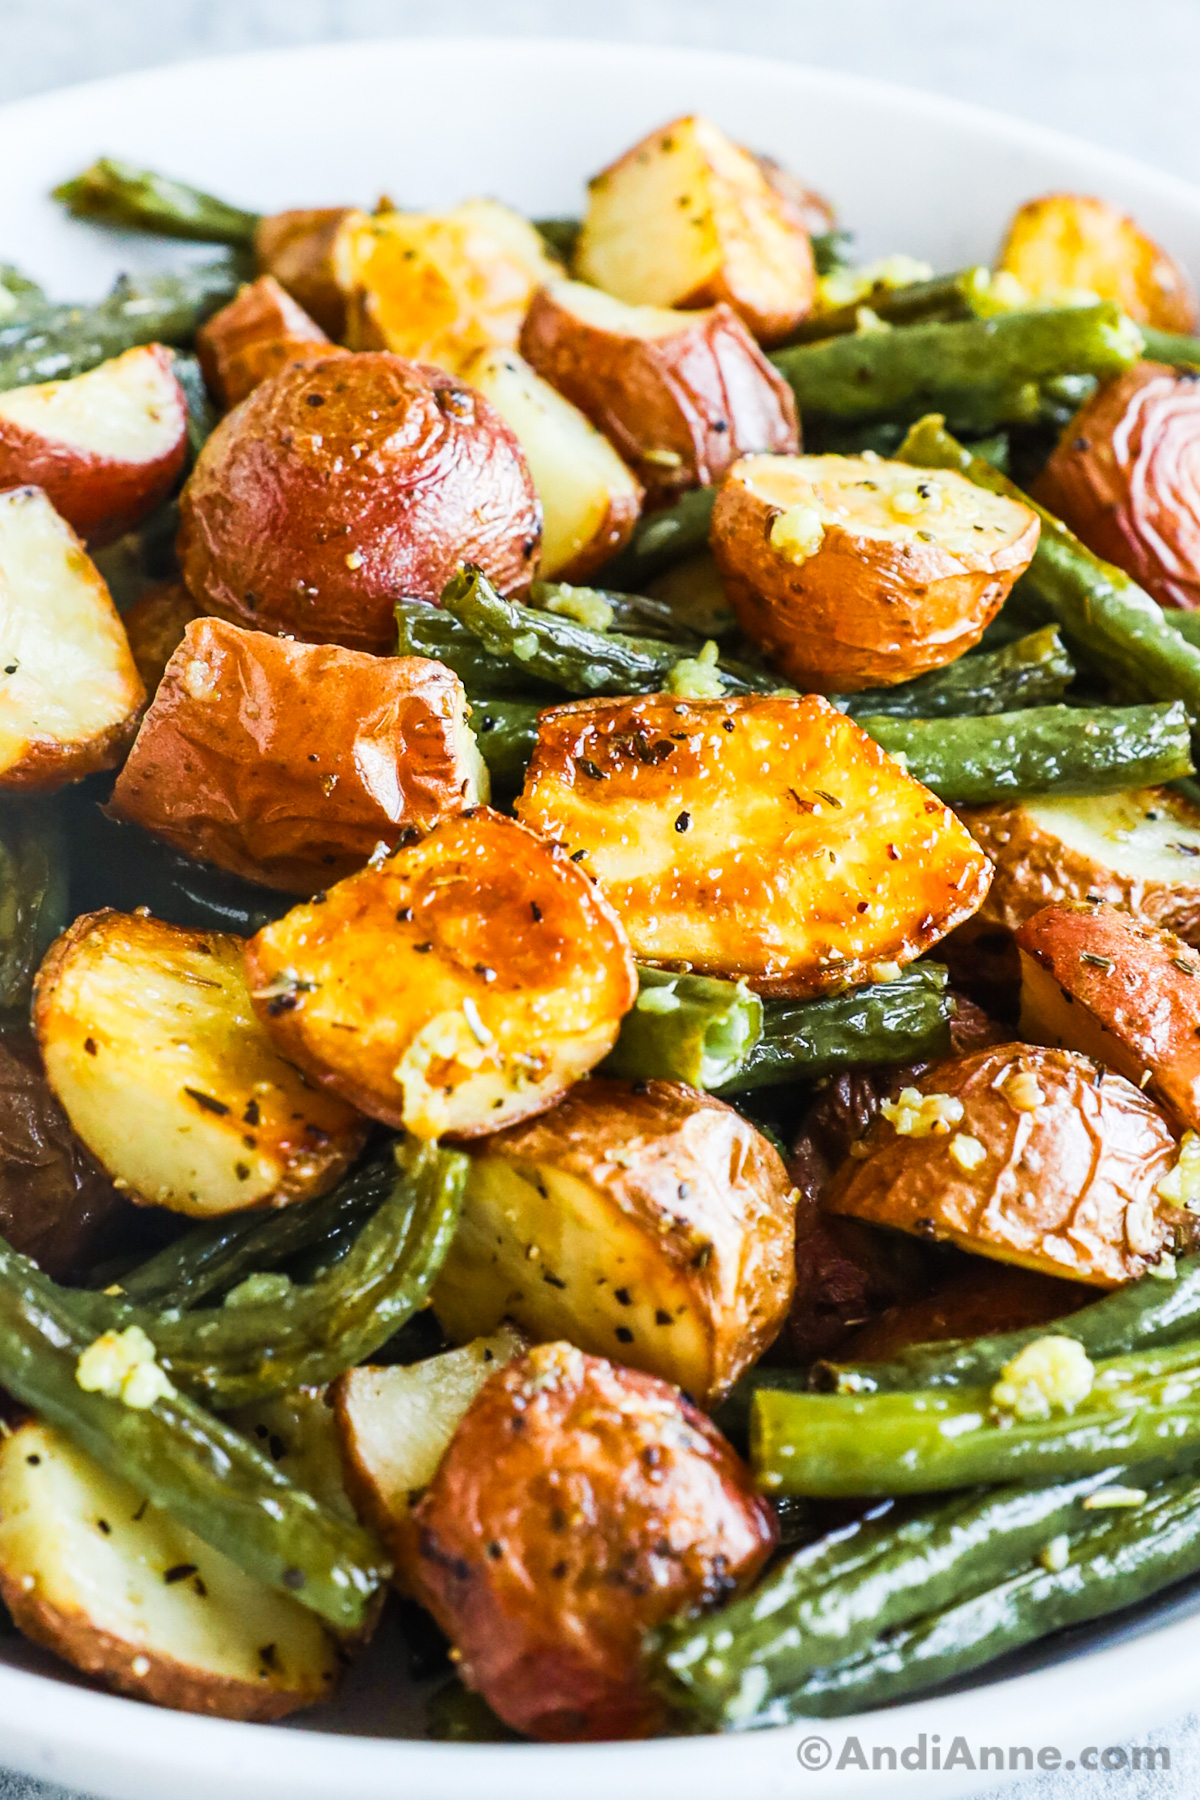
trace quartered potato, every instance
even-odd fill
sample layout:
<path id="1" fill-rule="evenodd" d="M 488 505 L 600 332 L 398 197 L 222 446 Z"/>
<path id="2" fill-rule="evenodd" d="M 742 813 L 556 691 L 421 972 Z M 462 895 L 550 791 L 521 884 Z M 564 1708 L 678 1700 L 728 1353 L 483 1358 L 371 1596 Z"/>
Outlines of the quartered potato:
<path id="1" fill-rule="evenodd" d="M 753 153 L 753 158 L 782 205 L 785 214 L 799 230 L 811 236 L 828 234 L 836 231 L 837 219 L 831 203 L 793 172 L 769 155 Z"/>
<path id="2" fill-rule="evenodd" d="M 341 1675 L 343 1656 L 333 1637 L 313 1612 L 248 1575 L 95 1461 L 51 1426 L 31 1419 L 0 1441 L 0 1594 L 20 1631 L 85 1674 L 130 1697 L 180 1710 L 238 1720 L 270 1721 L 330 1698 Z"/>
<path id="3" fill-rule="evenodd" d="M 422 1137 L 479 1135 L 545 1109 L 613 1047 L 622 1015 L 635 1003 L 637 987 L 628 941 L 608 901 L 563 850 L 486 808 L 444 822 L 417 843 L 402 846 L 260 932 L 247 946 L 248 977 L 255 1008 L 283 1053 L 319 1082 L 375 1117 Z"/>
<path id="4" fill-rule="evenodd" d="M 362 866 L 381 842 L 391 844 L 487 797 L 487 773 L 467 721 L 467 701 L 460 679 L 440 663 L 417 657 L 376 658 L 335 646 L 306 645 L 207 618 L 192 622 L 173 656 L 112 793 L 111 815 L 143 827 L 185 854 L 268 886 L 308 895 Z"/>
<path id="5" fill-rule="evenodd" d="M 295 209 L 262 218 L 256 227 L 254 241 L 255 258 L 259 273 L 273 278 L 332 340 L 341 340 L 346 333 L 348 296 L 339 277 L 337 248 L 346 222 L 363 216 L 347 206 L 315 209 Z"/>
<path id="6" fill-rule="evenodd" d="M 52 947 L 39 972 L 34 1001 L 34 1023 L 49 1080 L 79 1137 L 130 1198 L 198 1217 L 284 1203 L 326 1190 L 352 1160 L 365 1140 L 365 1122 L 338 1097 L 315 1090 L 279 1054 L 253 1014 L 243 970 L 243 940 L 229 935 L 186 930 L 140 914 L 107 911 L 82 916 Z"/>
<path id="7" fill-rule="evenodd" d="M 493 349 L 481 352 L 464 367 L 463 378 L 489 401 L 514 432 L 523 450 L 543 512 L 540 573 L 544 579 L 582 580 L 619 551 L 629 539 L 641 510 L 642 486 L 607 439 L 580 410 L 540 376 L 515 350 Z"/>
<path id="8" fill-rule="evenodd" d="M 266 378 L 279 372 L 290 362 L 311 362 L 331 353 L 330 338 L 272 276 L 266 275 L 242 288 L 238 295 L 203 324 L 196 335 L 196 350 L 209 390 L 222 409 L 234 406 Z"/>
<path id="9" fill-rule="evenodd" d="M 1169 788 L 1150 788 L 1087 798 L 1039 798 L 1012 805 L 963 810 L 962 819 L 995 865 L 995 877 L 979 918 L 1014 930 L 1045 905 L 1094 899 L 1120 907 L 1200 945 L 1200 810 Z"/>
<path id="10" fill-rule="evenodd" d="M 461 1342 L 509 1317 L 538 1341 L 559 1337 L 673 1381 L 706 1404 L 719 1396 L 773 1342 L 788 1311 L 794 1279 L 795 1196 L 777 1152 L 739 1113 L 714 1098 L 670 1082 L 633 1083 L 593 1078 L 576 1086 L 553 1111 L 485 1140 L 473 1150 L 462 1221 L 433 1293 L 433 1305 L 448 1336 Z"/>
<path id="11" fill-rule="evenodd" d="M 1200 1131 L 1200 958 L 1180 939 L 1109 905 L 1049 906 L 1026 921 L 1017 934 L 1021 963 L 1021 1032 L 1032 1042 L 1059 1045 L 1081 1052 L 1118 1071 L 1172 1113 L 1182 1125 Z"/>
<path id="12" fill-rule="evenodd" d="M 117 763 L 135 728 L 146 695 L 121 623 L 104 582 L 75 535 L 39 488 L 23 487 L 0 494 L 0 789 L 51 790 Z"/>
<path id="13" fill-rule="evenodd" d="M 182 641 L 187 627 L 197 616 L 197 608 L 185 586 L 176 578 L 155 583 L 146 589 L 121 616 L 133 658 L 147 694 L 153 699 L 169 661 Z"/>
<path id="14" fill-rule="evenodd" d="M 143 521 L 169 494 L 183 466 L 187 445 L 187 408 L 169 350 L 158 344 L 137 347 L 74 378 L 0 391 L 0 489 L 27 486 L 40 487 L 62 518 L 94 548 L 115 541 Z"/>
<path id="15" fill-rule="evenodd" d="M 1116 301 L 1125 313 L 1139 323 L 1186 334 L 1197 329 L 1198 317 L 1195 297 L 1183 269 L 1127 216 L 1109 203 L 1091 196 L 1060 192 L 1027 202 L 1014 216 L 996 266 L 1016 279 L 1031 298 L 1054 302 L 1096 297 Z"/>
<path id="16" fill-rule="evenodd" d="M 980 489 L 953 471 L 925 471 L 867 456 L 747 457 L 732 467 L 719 492 L 711 529 L 712 546 L 730 600 L 744 628 L 791 679 L 806 687 L 837 693 L 897 683 L 957 659 L 975 644 L 1037 549 L 1040 522 L 1030 507 Z"/>
<path id="17" fill-rule="evenodd" d="M 988 887 L 989 865 L 958 819 L 846 717 L 820 698 L 750 697 L 685 701 L 663 694 L 634 699 L 573 702 L 541 713 L 538 741 L 516 809 L 521 819 L 584 860 L 614 905 L 639 959 L 747 981 L 761 993 L 802 997 L 869 980 L 879 963 L 906 963 L 976 911 Z"/>
<path id="18" fill-rule="evenodd" d="M 354 1368 L 338 1379 L 331 1391 L 347 1484 L 360 1516 L 381 1535 L 396 1565 L 395 1585 L 407 1593 L 413 1590 L 417 1564 L 417 1539 L 412 1517 L 414 1507 L 433 1478 L 461 1420 L 486 1381 L 527 1348 L 525 1339 L 512 1326 L 502 1326 L 496 1333 L 413 1364 Z"/>
<path id="19" fill-rule="evenodd" d="M 690 115 L 655 131 L 589 183 L 588 209 L 576 252 L 575 274 L 620 299 L 635 305 L 699 307 L 727 301 L 763 343 L 779 342 L 812 310 L 817 282 L 808 235 L 798 227 L 793 206 L 781 197 L 753 156 L 736 146 L 706 119 Z"/>
<path id="20" fill-rule="evenodd" d="M 752 452 L 793 452 L 799 449 L 799 428 L 792 389 L 762 353 L 738 315 L 725 303 L 690 312 L 648 305 L 629 305 L 581 282 L 558 281 L 535 294 L 521 333 L 521 350 L 541 375 L 579 408 L 604 433 L 635 472 L 654 502 L 668 502 L 690 487 L 715 484 L 739 457 Z"/>
<path id="21" fill-rule="evenodd" d="M 822 1203 L 830 1211 L 957 1245 L 965 1250 L 1097 1286 L 1112 1287 L 1140 1277 L 1174 1248 L 1174 1225 L 1156 1191 L 1178 1159 L 1176 1139 L 1162 1111 L 1123 1076 L 1071 1051 L 1009 1043 L 929 1068 L 882 1109 L 870 1132 L 839 1171 Z"/>

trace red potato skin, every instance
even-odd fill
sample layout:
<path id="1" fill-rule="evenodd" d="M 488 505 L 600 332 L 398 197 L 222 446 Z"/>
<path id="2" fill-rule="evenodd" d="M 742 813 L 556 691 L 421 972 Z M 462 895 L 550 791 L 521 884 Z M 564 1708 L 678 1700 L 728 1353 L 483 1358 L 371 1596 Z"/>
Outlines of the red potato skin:
<path id="1" fill-rule="evenodd" d="M 395 645 L 394 604 L 401 595 L 436 602 L 447 581 L 464 562 L 477 563 L 505 596 L 525 590 L 536 568 L 542 514 L 517 438 L 488 402 L 448 373 L 377 351 L 335 354 L 312 365 L 290 367 L 263 382 L 220 423 L 203 448 L 182 496 L 179 553 L 184 579 L 199 609 L 247 627 L 383 655 Z"/>
<path id="2" fill-rule="evenodd" d="M 259 383 L 294 361 L 316 362 L 337 351 L 326 334 L 271 275 L 265 275 L 239 292 L 236 298 L 210 318 L 197 332 L 196 351 L 209 391 L 225 410 L 242 401 Z"/>
<path id="3" fill-rule="evenodd" d="M 716 484 L 739 457 L 754 452 L 796 452 L 801 442 L 793 390 L 768 361 L 733 308 L 722 303 L 681 319 L 680 332 L 668 338 L 646 339 L 598 328 L 568 309 L 546 288 L 534 296 L 522 330 L 520 350 L 539 374 L 582 411 L 611 442 L 645 487 L 649 505 L 666 504 L 692 486 Z M 646 452 L 667 451 L 680 458 L 678 467 L 665 467 Z"/>
<path id="4" fill-rule="evenodd" d="M 724 1598 L 755 1576 L 778 1539 L 773 1510 L 754 1492 L 749 1471 L 707 1418 L 664 1381 L 558 1344 L 543 1345 L 506 1366 L 476 1396 L 414 1516 L 419 1541 L 418 1595 L 460 1651 L 460 1673 L 513 1728 L 542 1741 L 586 1741 L 649 1736 L 666 1725 L 665 1707 L 640 1670 L 642 1632 L 684 1610 Z"/>
<path id="5" fill-rule="evenodd" d="M 24 486 L 41 487 L 58 512 L 93 550 L 111 543 L 135 528 L 168 497 L 184 465 L 187 448 L 187 403 L 174 373 L 170 351 L 159 344 L 145 347 L 160 365 L 164 380 L 164 404 L 177 408 L 178 430 L 169 447 L 149 462 L 135 463 L 109 459 L 45 437 L 0 416 L 0 490 Z"/>
<path id="6" fill-rule="evenodd" d="M 295 209 L 263 218 L 256 227 L 254 245 L 255 258 L 259 273 L 271 275 L 332 340 L 342 339 L 347 321 L 347 295 L 339 283 L 335 269 L 336 245 L 340 228 L 354 209 L 343 207 L 315 209 Z"/>

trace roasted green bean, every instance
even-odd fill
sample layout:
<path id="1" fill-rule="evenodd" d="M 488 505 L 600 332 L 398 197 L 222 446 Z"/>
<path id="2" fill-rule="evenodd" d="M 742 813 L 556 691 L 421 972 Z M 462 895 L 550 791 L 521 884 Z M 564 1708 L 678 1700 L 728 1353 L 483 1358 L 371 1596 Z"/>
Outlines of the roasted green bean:
<path id="1" fill-rule="evenodd" d="M 33 980 L 48 945 L 67 924 L 69 916 L 68 849 L 61 811 L 57 801 L 12 800 L 0 803 L 0 1028 L 8 1024 L 27 1025 Z"/>
<path id="2" fill-rule="evenodd" d="M 1048 626 L 994 649 L 958 658 L 947 666 L 889 688 L 863 690 L 847 696 L 833 695 L 834 704 L 852 717 L 934 718 L 948 716 L 982 716 L 1013 712 L 1059 700 L 1075 677 L 1075 668 L 1061 644 L 1057 626 Z"/>
<path id="3" fill-rule="evenodd" d="M 660 1079 L 678 1081 L 703 1089 L 718 1088 L 746 1064 L 762 1034 L 764 1004 L 746 984 L 639 967 L 639 999 L 623 1019 L 617 1044 L 604 1064 L 604 1072 L 632 1079 Z"/>
<path id="4" fill-rule="evenodd" d="M 260 215 L 238 208 L 189 185 L 116 159 L 102 157 L 79 175 L 57 186 L 51 195 L 76 217 L 173 238 L 238 246 L 251 245 Z"/>
<path id="5" fill-rule="evenodd" d="M 670 507 L 640 518 L 629 544 L 601 570 L 605 586 L 638 592 L 657 574 L 698 550 L 706 548 L 709 541 L 709 530 L 717 492 L 716 487 L 700 487 L 687 492 Z"/>

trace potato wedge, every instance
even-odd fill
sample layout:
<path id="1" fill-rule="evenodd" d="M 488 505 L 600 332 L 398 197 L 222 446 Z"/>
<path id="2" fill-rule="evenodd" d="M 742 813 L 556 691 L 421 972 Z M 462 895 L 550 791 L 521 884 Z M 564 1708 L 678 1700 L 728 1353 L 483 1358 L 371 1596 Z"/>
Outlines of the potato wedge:
<path id="1" fill-rule="evenodd" d="M 528 1347 L 522 1335 L 507 1324 L 491 1335 L 411 1365 L 363 1366 L 350 1370 L 332 1386 L 331 1396 L 347 1484 L 360 1517 L 378 1532 L 396 1563 L 394 1585 L 402 1592 L 413 1593 L 417 1567 L 417 1540 L 411 1513 L 433 1477 L 464 1415 L 486 1381 Z"/>
<path id="2" fill-rule="evenodd" d="M 1126 571 L 1164 607 L 1200 609 L 1200 390 L 1193 372 L 1144 361 L 1108 383 L 1077 414 L 1035 484 L 1035 498 L 1068 524 L 1091 550 Z"/>
<path id="3" fill-rule="evenodd" d="M 312 1612 L 249 1576 L 106 1470 L 51 1426 L 31 1419 L 0 1441 L 0 1595 L 23 1634 L 120 1694 L 176 1709 L 238 1720 L 269 1721 L 331 1697 L 344 1660 L 334 1639 Z"/>
<path id="4" fill-rule="evenodd" d="M 797 226 L 794 208 L 780 196 L 752 155 L 736 146 L 706 119 L 690 115 L 654 131 L 589 183 L 588 207 L 575 257 L 575 274 L 632 305 L 702 307 L 725 301 L 738 312 L 757 339 L 768 344 L 780 341 L 812 310 L 817 282 L 809 239 Z"/>
<path id="5" fill-rule="evenodd" d="M 628 941 L 608 901 L 563 851 L 503 816 L 481 807 L 444 822 L 417 843 L 403 846 L 261 931 L 246 947 L 252 1003 L 284 1055 L 321 1083 L 371 1115 L 422 1137 L 479 1135 L 544 1110 L 609 1051 L 638 990 Z"/>
<path id="6" fill-rule="evenodd" d="M 584 858 L 623 921 L 636 955 L 647 961 L 750 982 L 760 993 L 803 997 L 869 980 L 878 962 L 908 962 L 977 909 L 988 886 L 989 865 L 955 817 L 847 718 L 820 698 L 754 697 L 685 701 L 657 694 L 632 700 L 574 702 L 542 712 L 537 744 L 516 809 L 522 821 Z"/>
<path id="7" fill-rule="evenodd" d="M 668 503 L 691 486 L 716 484 L 739 457 L 754 452 L 797 452 L 800 428 L 791 387 L 766 359 L 738 315 L 724 303 L 693 312 L 625 303 L 580 282 L 558 281 L 535 294 L 521 333 L 521 349 L 536 370 L 601 430 L 636 473 L 654 503 Z"/>
<path id="8" fill-rule="evenodd" d="M 0 789 L 48 791 L 116 764 L 135 731 L 145 693 L 121 622 L 103 581 L 76 536 L 39 489 L 26 486 L 0 495 Z"/>
<path id="9" fill-rule="evenodd" d="M 364 1142 L 366 1123 L 338 1097 L 316 1091 L 280 1056 L 253 1014 L 243 971 L 241 938 L 187 930 L 142 915 L 106 911 L 83 916 L 52 946 L 39 972 L 34 999 L 34 1024 L 50 1083 L 81 1140 L 131 1199 L 199 1217 L 285 1203 L 326 1190 L 353 1159 Z"/>
<path id="10" fill-rule="evenodd" d="M 342 274 L 344 226 L 363 217 L 348 207 L 296 209 L 262 218 L 256 228 L 254 248 L 259 274 L 272 276 L 312 320 L 335 341 L 343 340 L 347 326 L 348 294 Z"/>
<path id="11" fill-rule="evenodd" d="M 954 660 L 975 644 L 1037 549 L 1040 523 L 1032 508 L 975 487 L 955 472 L 925 472 L 873 456 L 747 457 L 730 469 L 718 495 L 711 531 L 712 546 L 727 594 L 744 628 L 793 681 L 806 688 L 838 693 L 897 683 Z"/>
<path id="12" fill-rule="evenodd" d="M 94 548 L 113 542 L 142 522 L 169 494 L 184 464 L 187 446 L 187 406 L 168 348 L 145 344 L 73 378 L 0 392 L 0 489 L 28 486 L 40 487 L 63 519 Z"/>
<path id="13" fill-rule="evenodd" d="M 1028 919 L 1016 934 L 1021 957 L 1021 1033 L 1032 1041 L 1077 1050 L 1119 1072 L 1167 1109 L 1182 1126 L 1200 1131 L 1200 961 L 1179 938 L 1109 905 L 1049 906 Z"/>
<path id="14" fill-rule="evenodd" d="M 488 1138 L 474 1149 L 461 1226 L 433 1291 L 434 1310 L 450 1338 L 461 1343 L 510 1318 L 538 1342 L 561 1338 L 677 1383 L 705 1404 L 719 1397 L 774 1340 L 788 1312 L 794 1280 L 795 1195 L 776 1150 L 738 1113 L 715 1098 L 669 1082 L 632 1083 L 593 1077 L 575 1087 L 553 1111 Z"/>
<path id="15" fill-rule="evenodd" d="M 277 373 L 292 361 L 310 362 L 323 358 L 332 348 L 329 337 L 270 274 L 242 288 L 236 297 L 201 326 L 196 337 L 196 351 L 211 395 L 224 410 L 234 406 L 266 378 Z"/>
<path id="16" fill-rule="evenodd" d="M 769 155 L 751 152 L 753 159 L 781 203 L 785 214 L 799 230 L 810 236 L 832 234 L 837 226 L 837 218 L 831 203 L 805 183 L 800 177 Z"/>
<path id="17" fill-rule="evenodd" d="M 1087 195 L 1056 193 L 1027 202 L 1011 220 L 997 267 L 1015 277 L 1029 296 L 1045 301 L 1066 301 L 1083 296 L 1114 300 L 1135 321 L 1170 331 L 1191 333 L 1200 321 L 1192 287 L 1180 266 L 1138 227 L 1134 220 L 1103 200 Z"/>
<path id="18" fill-rule="evenodd" d="M 307 895 L 363 866 L 381 841 L 392 846 L 412 830 L 423 831 L 488 795 L 487 772 L 469 726 L 463 684 L 444 664 L 416 657 L 376 658 L 338 647 L 301 644 L 207 618 L 192 622 L 170 663 L 112 793 L 110 815 L 143 827 L 185 854 L 258 883 Z"/>
<path id="19" fill-rule="evenodd" d="M 981 1255 L 1096 1286 L 1112 1287 L 1140 1277 L 1174 1247 L 1174 1227 L 1155 1191 L 1177 1161 L 1177 1141 L 1163 1112 L 1126 1079 L 1071 1051 L 1013 1043 L 933 1066 L 915 1079 L 915 1100 L 889 1103 L 835 1178 L 823 1202 L 827 1210 L 953 1244 Z"/>
<path id="20" fill-rule="evenodd" d="M 514 433 L 487 401 L 455 378 L 383 352 L 337 353 L 313 365 L 290 367 L 260 384 L 208 437 L 182 495 L 179 555 L 184 579 L 199 609 L 244 626 L 383 655 L 395 645 L 394 605 L 399 596 L 435 601 L 462 563 L 477 563 L 505 595 L 526 590 L 536 567 L 541 527 L 540 510 L 525 460 Z"/>
<path id="21" fill-rule="evenodd" d="M 1089 798 L 1037 799 L 1014 805 L 963 810 L 963 821 L 995 864 L 995 878 L 979 915 L 980 922 L 1000 924 L 1013 932 L 1044 905 L 1093 899 L 1124 908 L 1200 947 L 1200 809 L 1170 789 L 1154 787 Z"/>
<path id="22" fill-rule="evenodd" d="M 483 350 L 465 365 L 462 378 L 486 398 L 515 433 L 526 458 L 543 513 L 540 573 L 544 579 L 582 580 L 619 551 L 629 539 L 642 507 L 642 486 L 607 439 L 581 411 L 539 375 L 512 349 Z"/>
<path id="23" fill-rule="evenodd" d="M 198 616 L 196 606 L 182 582 L 174 579 L 154 583 L 121 615 L 131 653 L 148 696 L 153 698 L 167 666 L 182 640 L 189 624 Z"/>

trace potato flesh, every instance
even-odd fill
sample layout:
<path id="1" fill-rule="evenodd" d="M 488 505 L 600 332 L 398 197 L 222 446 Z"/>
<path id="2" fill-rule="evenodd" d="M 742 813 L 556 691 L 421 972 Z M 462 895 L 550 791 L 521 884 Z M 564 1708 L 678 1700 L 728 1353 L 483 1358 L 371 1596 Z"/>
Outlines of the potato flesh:
<path id="1" fill-rule="evenodd" d="M 253 1013 L 242 964 L 243 939 L 189 931 L 134 914 L 102 913 L 85 917 L 52 949 L 39 976 L 34 1018 L 49 1079 L 77 1134 L 119 1184 L 135 1198 L 187 1214 L 207 1216 L 299 1198 L 328 1187 L 361 1146 L 364 1124 L 341 1100 L 312 1090 L 279 1055 Z"/>
<path id="2" fill-rule="evenodd" d="M 1069 851 L 1115 873 L 1149 883 L 1200 885 L 1200 818 L 1184 803 L 1164 790 L 1134 790 L 1089 798 L 1035 800 L 1023 808 L 1037 829 L 1058 839 Z"/>
<path id="3" fill-rule="evenodd" d="M 1146 1062 L 1105 1026 L 1091 1011 L 1065 992 L 1053 975 L 1041 967 L 1026 953 L 1021 952 L 1020 1032 L 1023 1038 L 1030 1042 L 1068 1048 L 1090 1057 L 1103 1066 L 1114 1070 L 1135 1084 L 1141 1084 Z"/>
<path id="4" fill-rule="evenodd" d="M 329 1697 L 340 1669 L 333 1639 L 311 1612 L 249 1576 L 87 1456 L 53 1428 L 31 1419 L 0 1444 L 0 1593 L 25 1633 L 126 1694 L 189 1710 L 239 1718 L 272 1718 Z"/>
<path id="5" fill-rule="evenodd" d="M 86 456 L 122 463 L 151 463 L 169 454 L 187 429 L 186 408 L 177 382 L 165 369 L 155 348 L 134 348 L 84 374 L 71 379 L 12 389 L 0 395 L 0 431 L 6 423 Z"/>
<path id="6" fill-rule="evenodd" d="M 1015 277 L 1029 296 L 1060 303 L 1096 297 L 1114 300 L 1137 322 L 1184 333 L 1197 329 L 1196 301 L 1181 269 L 1129 218 L 1104 201 L 1085 195 L 1057 194 L 1027 202 L 1013 218 L 997 267 Z"/>

